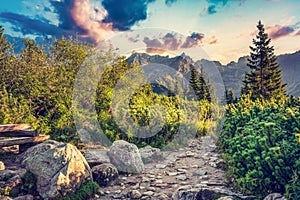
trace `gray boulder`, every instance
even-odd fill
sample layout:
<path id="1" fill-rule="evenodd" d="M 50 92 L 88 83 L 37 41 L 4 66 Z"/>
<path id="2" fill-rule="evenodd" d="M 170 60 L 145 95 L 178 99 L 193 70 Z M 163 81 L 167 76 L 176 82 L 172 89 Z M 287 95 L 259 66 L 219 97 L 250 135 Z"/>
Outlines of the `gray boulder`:
<path id="1" fill-rule="evenodd" d="M 92 168 L 93 180 L 97 182 L 100 186 L 107 186 L 112 184 L 118 179 L 118 175 L 119 177 L 118 171 L 115 166 L 111 165 L 113 164 L 105 163 L 107 164 L 103 164 L 95 166 Z"/>
<path id="2" fill-rule="evenodd" d="M 109 160 L 108 151 L 110 150 L 103 148 L 105 147 L 99 147 L 97 148 L 87 148 L 85 151 L 84 156 L 90 167 L 91 167 L 102 164 L 106 163 L 110 163 L 110 158 Z"/>
<path id="3" fill-rule="evenodd" d="M 42 143 L 28 149 L 20 158 L 21 163 L 25 165 L 26 169 L 35 174 L 37 178 L 37 190 L 41 196 L 45 199 L 55 199 L 61 195 L 65 196 L 66 194 L 74 192 L 84 183 L 89 180 L 92 180 L 92 173 L 90 167 L 81 153 L 76 147 L 70 144 L 66 144 L 58 143 L 54 141 L 47 141 L 49 142 Z"/>
<path id="4" fill-rule="evenodd" d="M 181 187 L 176 190 L 172 195 L 172 199 L 177 200 L 197 200 L 199 199 L 204 200 L 208 200 L 215 199 L 221 196 L 228 196 L 225 198 L 229 199 L 229 197 L 233 197 L 237 198 L 250 200 L 256 198 L 253 196 L 244 196 L 241 194 L 235 193 L 225 189 L 216 187 L 210 187 L 206 185 L 198 184 L 200 185 L 190 186 L 191 185 Z"/>
<path id="5" fill-rule="evenodd" d="M 139 149 L 140 154 L 143 161 L 145 163 L 153 162 L 154 161 L 162 158 L 162 155 L 160 149 L 151 147 L 150 145 L 147 146 Z"/>
<path id="6" fill-rule="evenodd" d="M 136 173 L 140 173 L 144 171 L 144 164 L 141 158 L 141 156 L 138 149 L 136 145 L 127 142 L 122 140 L 118 140 L 113 143 L 111 147 L 108 155 L 109 155 L 111 163 L 115 166 L 116 166 L 119 172 Z"/>

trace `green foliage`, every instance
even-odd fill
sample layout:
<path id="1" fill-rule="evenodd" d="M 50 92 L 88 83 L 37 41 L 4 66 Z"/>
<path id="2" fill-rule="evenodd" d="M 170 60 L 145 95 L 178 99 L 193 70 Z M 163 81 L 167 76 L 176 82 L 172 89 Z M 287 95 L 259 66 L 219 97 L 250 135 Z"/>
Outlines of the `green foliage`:
<path id="1" fill-rule="evenodd" d="M 121 57 L 112 49 L 105 52 L 97 51 L 91 45 L 83 44 L 72 38 L 63 38 L 46 47 L 38 45 L 35 41 L 24 39 L 24 49 L 18 54 L 13 53 L 13 46 L 8 42 L 3 34 L 3 29 L 0 28 L 0 120 L 0 124 L 19 123 L 30 123 L 40 134 L 49 134 L 53 140 L 76 143 L 77 147 L 80 143 L 75 124 L 76 120 L 83 122 L 89 122 L 91 118 L 97 123 L 99 122 L 102 129 L 110 141 L 121 139 L 135 143 L 139 146 L 144 146 L 148 144 L 155 147 L 162 147 L 171 142 L 181 126 L 187 135 L 194 132 L 194 125 L 198 130 L 198 135 L 204 135 L 210 131 L 210 127 L 215 123 L 211 121 L 213 111 L 217 111 L 215 106 L 211 101 L 211 95 L 209 91 L 209 85 L 205 82 L 203 77 L 195 74 L 200 90 L 195 92 L 202 97 L 198 99 L 186 99 L 178 95 L 171 94 L 172 90 L 167 94 L 154 93 L 153 85 L 138 85 L 143 82 L 142 69 L 135 62 L 129 67 L 124 57 Z M 88 90 L 75 92 L 74 83 L 85 89 L 92 84 L 96 89 L 95 94 L 88 94 Z M 95 69 L 80 71 L 88 65 L 105 65 L 105 71 L 101 74 Z M 134 122 L 124 131 L 117 122 L 126 124 L 129 118 Z M 116 85 L 121 83 L 125 86 L 123 90 L 114 93 Z M 183 93 L 181 88 L 177 87 L 178 83 L 174 83 L 171 87 L 179 93 Z M 116 119 L 114 113 L 130 110 Z M 90 112 L 93 105 L 97 112 L 96 116 Z M 88 77 L 82 80 L 78 82 L 78 76 Z M 73 98 L 80 99 L 74 106 Z M 143 131 L 133 132 L 140 126 Z M 86 127 L 78 127 L 86 129 L 92 125 L 87 123 Z M 77 111 L 73 108 L 88 108 Z M 136 137 L 138 133 L 147 137 Z M 155 121 L 162 126 L 155 126 Z M 131 94 L 129 98 L 125 98 L 127 94 Z M 130 70 L 129 77 L 125 76 Z"/>
<path id="2" fill-rule="evenodd" d="M 58 198 L 58 200 L 85 200 L 94 197 L 94 196 L 98 191 L 100 187 L 99 186 L 96 182 L 92 181 L 88 181 L 88 182 L 84 184 L 75 192 L 66 196 Z"/>
<path id="3" fill-rule="evenodd" d="M 246 72 L 245 75 L 244 85 L 242 89 L 242 94 L 246 94 L 251 93 L 251 98 L 254 99 L 260 98 L 269 99 L 273 97 L 280 98 L 285 95 L 285 89 L 286 85 L 282 83 L 282 73 L 276 60 L 277 59 L 274 53 L 274 47 L 270 45 L 271 39 L 269 39 L 267 33 L 265 33 L 264 25 L 263 25 L 260 20 L 257 26 L 258 32 L 256 39 L 253 39 L 253 46 L 250 47 L 250 57 L 247 64 L 251 69 L 250 73 Z"/>
<path id="4" fill-rule="evenodd" d="M 22 184 L 20 184 L 13 188 L 12 189 L 9 193 L 9 196 L 14 197 L 16 197 L 22 195 L 31 194 L 35 196 L 38 195 L 37 189 L 36 186 L 37 179 L 35 175 L 29 171 L 26 171 L 26 172 L 22 178 Z"/>
<path id="5" fill-rule="evenodd" d="M 300 100 L 286 100 L 286 102 L 276 102 L 273 98 L 269 101 L 260 101 L 252 102 L 249 95 L 243 97 L 239 103 L 230 105 L 227 111 L 223 130 L 219 138 L 219 145 L 223 153 L 224 158 L 227 162 L 227 175 L 229 180 L 235 180 L 231 182 L 233 187 L 246 194 L 255 194 L 259 198 L 274 192 L 285 193 L 289 199 L 299 199 L 300 154 L 300 146 L 294 134 L 299 133 L 300 121 L 300 114 L 299 110 L 300 104 Z"/>

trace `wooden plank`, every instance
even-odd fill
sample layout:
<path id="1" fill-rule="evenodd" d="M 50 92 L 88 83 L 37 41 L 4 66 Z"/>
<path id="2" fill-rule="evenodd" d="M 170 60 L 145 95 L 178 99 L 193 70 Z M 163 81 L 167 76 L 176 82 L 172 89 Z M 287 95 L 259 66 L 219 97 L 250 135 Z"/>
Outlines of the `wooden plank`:
<path id="1" fill-rule="evenodd" d="M 31 124 L 3 124 L 5 125 L 0 125 L 0 132 L 5 131 L 3 132 L 12 131 L 25 130 L 31 128 Z"/>
<path id="2" fill-rule="evenodd" d="M 33 137 L 38 136 L 38 132 L 35 130 L 20 130 L 16 131 L 4 131 L 0 132 L 0 137 Z"/>
<path id="3" fill-rule="evenodd" d="M 24 144 L 29 143 L 39 143 L 44 141 L 50 139 L 50 135 L 38 135 L 40 136 L 32 137 L 27 137 L 13 138 L 4 140 L 0 140 L 0 147 L 16 145 Z"/>

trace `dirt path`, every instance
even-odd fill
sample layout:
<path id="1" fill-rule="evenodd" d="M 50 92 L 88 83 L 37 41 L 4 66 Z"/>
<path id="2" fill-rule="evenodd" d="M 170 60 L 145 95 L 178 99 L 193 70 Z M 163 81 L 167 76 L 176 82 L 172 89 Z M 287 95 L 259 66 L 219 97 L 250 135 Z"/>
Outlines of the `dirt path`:
<path id="1" fill-rule="evenodd" d="M 145 165 L 145 171 L 143 174 L 133 175 L 121 175 L 118 183 L 112 186 L 101 188 L 102 196 L 95 198 L 100 200 L 111 199 L 128 199 L 132 198 L 143 199 L 172 199 L 172 195 L 177 188 L 184 186 L 202 184 L 200 185 L 214 186 L 226 189 L 224 173 L 220 168 L 223 162 L 216 149 L 215 140 L 210 136 L 206 136 L 198 139 L 194 139 L 190 141 L 188 147 L 183 148 L 176 151 L 168 152 L 163 152 L 164 160 L 156 163 L 150 163 Z"/>

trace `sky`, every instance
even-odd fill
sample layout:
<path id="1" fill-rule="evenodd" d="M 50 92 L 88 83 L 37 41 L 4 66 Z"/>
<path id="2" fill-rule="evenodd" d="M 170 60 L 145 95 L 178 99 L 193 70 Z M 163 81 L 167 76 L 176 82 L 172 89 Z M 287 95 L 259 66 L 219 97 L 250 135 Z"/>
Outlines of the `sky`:
<path id="1" fill-rule="evenodd" d="M 1 0 L 0 15 L 0 24 L 4 27 L 6 35 L 17 37 L 35 38 L 41 41 L 71 35 L 85 41 L 100 45 L 105 41 L 110 41 L 114 46 L 119 48 L 121 54 L 129 54 L 135 52 L 146 52 L 151 54 L 174 55 L 179 55 L 184 52 L 195 60 L 203 58 L 220 61 L 223 65 L 233 61 L 237 61 L 239 57 L 249 55 L 249 48 L 256 33 L 256 25 L 260 19 L 263 23 L 275 49 L 275 55 L 290 53 L 300 50 L 300 0 L 294 0 L 13 0 Z"/>

